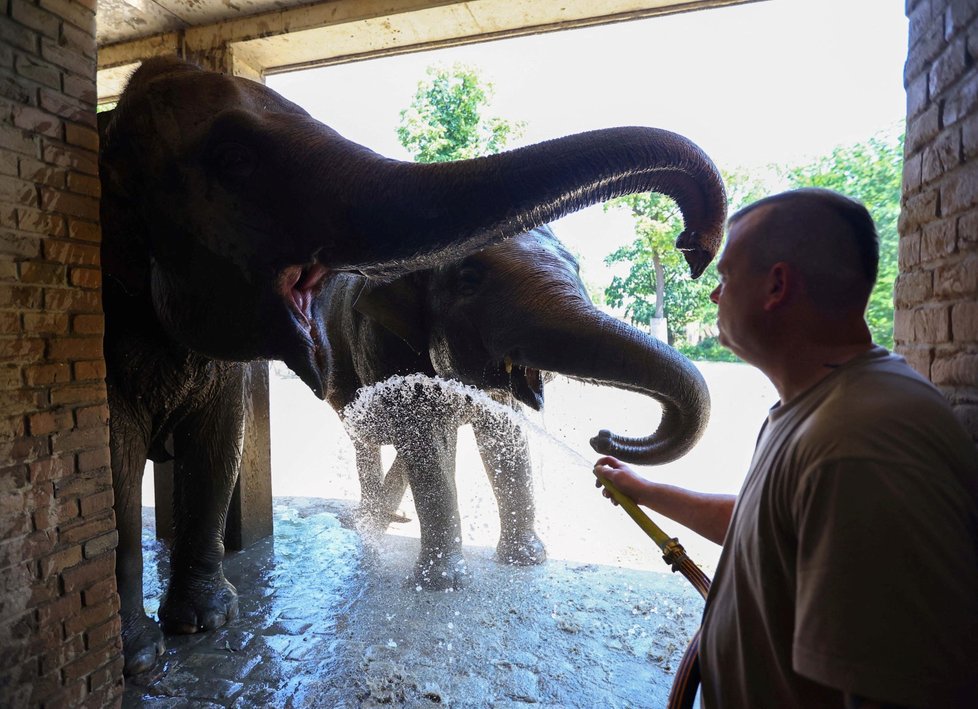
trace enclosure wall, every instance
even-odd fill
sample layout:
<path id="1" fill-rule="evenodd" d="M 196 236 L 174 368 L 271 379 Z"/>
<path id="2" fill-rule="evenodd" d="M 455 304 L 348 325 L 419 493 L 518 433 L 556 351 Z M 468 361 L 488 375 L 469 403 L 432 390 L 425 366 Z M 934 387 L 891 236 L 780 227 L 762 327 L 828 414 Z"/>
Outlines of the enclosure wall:
<path id="1" fill-rule="evenodd" d="M 905 70 L 908 112 L 900 237 L 900 273 L 895 288 L 895 338 L 898 349 L 915 367 L 942 389 L 973 436 L 978 442 L 978 2 L 959 0 L 908 0 L 909 55 Z"/>
<path id="2" fill-rule="evenodd" d="M 102 335 L 99 209 L 99 183 L 97 171 L 95 0 L 0 0 L 0 363 L 0 706 L 99 706 L 116 704 L 121 696 L 121 642 L 114 568 L 115 530 L 109 460 Z"/>

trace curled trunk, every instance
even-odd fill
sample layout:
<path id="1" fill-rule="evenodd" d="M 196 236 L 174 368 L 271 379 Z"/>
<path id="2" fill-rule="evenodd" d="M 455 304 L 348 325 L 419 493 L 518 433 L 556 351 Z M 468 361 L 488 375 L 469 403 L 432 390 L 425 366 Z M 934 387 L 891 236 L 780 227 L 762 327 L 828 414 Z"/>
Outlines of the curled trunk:
<path id="1" fill-rule="evenodd" d="M 592 322 L 583 327 L 579 322 L 569 322 L 565 329 L 547 332 L 547 354 L 541 357 L 531 352 L 520 352 L 517 358 L 528 366 L 560 373 L 575 379 L 637 392 L 650 396 L 662 405 L 662 416 L 657 429 L 648 436 L 631 438 L 603 430 L 590 440 L 597 453 L 612 455 L 626 462 L 649 465 L 663 464 L 678 459 L 692 448 L 705 431 L 710 412 L 710 396 L 705 380 L 692 362 L 668 345 L 595 309 Z"/>

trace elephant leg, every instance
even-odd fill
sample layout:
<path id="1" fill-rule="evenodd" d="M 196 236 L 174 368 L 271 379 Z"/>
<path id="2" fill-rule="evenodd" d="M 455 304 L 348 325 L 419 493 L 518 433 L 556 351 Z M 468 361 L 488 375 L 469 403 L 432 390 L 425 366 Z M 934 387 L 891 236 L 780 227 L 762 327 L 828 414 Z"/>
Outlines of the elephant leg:
<path id="1" fill-rule="evenodd" d="M 430 590 L 461 589 L 468 571 L 462 552 L 460 519 L 455 481 L 455 465 L 457 429 L 450 427 L 446 429 L 433 429 L 423 444 L 415 444 L 398 452 L 404 457 L 408 480 L 411 486 L 419 521 L 421 537 L 421 550 L 415 568 L 414 577 L 419 585 Z"/>
<path id="2" fill-rule="evenodd" d="M 223 574 L 224 538 L 225 522 L 240 462 L 243 425 L 243 378 L 240 370 L 234 369 L 222 384 L 220 391 L 198 410 L 181 421 L 174 431 L 174 506 L 175 532 L 171 563 L 171 578 L 160 608 L 160 616 L 164 630 L 177 633 L 190 633 L 218 628 L 237 617 L 238 603 L 236 590 Z"/>
<path id="3" fill-rule="evenodd" d="M 522 566 L 539 564 L 546 560 L 545 546 L 534 530 L 535 512 L 532 485 L 532 473 L 528 442 L 524 432 L 518 431 L 514 436 L 508 433 L 505 438 L 485 419 L 477 416 L 472 422 L 475 438 L 497 502 L 500 521 L 500 538 L 497 546 L 496 559 L 503 563 Z"/>
<path id="4" fill-rule="evenodd" d="M 141 485 L 148 447 L 149 421 L 133 421 L 127 407 L 117 402 L 110 386 L 110 452 L 114 494 L 114 507 L 119 538 L 116 554 L 116 573 L 120 604 L 125 676 L 150 670 L 165 649 L 163 635 L 159 625 L 146 615 L 144 607 L 142 537 Z"/>
<path id="5" fill-rule="evenodd" d="M 361 493 L 360 515 L 370 531 L 381 533 L 385 531 L 390 522 L 407 522 L 408 518 L 397 513 L 397 508 L 400 504 L 408 485 L 407 472 L 402 455 L 398 455 L 385 476 L 383 469 L 380 447 L 355 440 L 354 446 Z"/>

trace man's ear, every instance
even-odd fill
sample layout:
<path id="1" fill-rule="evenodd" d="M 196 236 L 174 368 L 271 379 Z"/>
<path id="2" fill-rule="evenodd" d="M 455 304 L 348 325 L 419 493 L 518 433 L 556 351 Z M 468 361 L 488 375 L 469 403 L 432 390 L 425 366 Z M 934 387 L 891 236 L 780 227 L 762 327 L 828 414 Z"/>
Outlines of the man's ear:
<path id="1" fill-rule="evenodd" d="M 353 306 L 356 311 L 377 323 L 403 340 L 415 353 L 420 354 L 428 349 L 428 335 L 425 325 L 422 291 L 424 287 L 409 275 L 386 283 L 379 283 L 368 280 L 361 290 Z"/>
<path id="2" fill-rule="evenodd" d="M 777 262 L 771 266 L 767 274 L 767 279 L 764 306 L 765 311 L 773 311 L 787 304 L 791 296 L 798 286 L 799 273 L 786 262 Z"/>

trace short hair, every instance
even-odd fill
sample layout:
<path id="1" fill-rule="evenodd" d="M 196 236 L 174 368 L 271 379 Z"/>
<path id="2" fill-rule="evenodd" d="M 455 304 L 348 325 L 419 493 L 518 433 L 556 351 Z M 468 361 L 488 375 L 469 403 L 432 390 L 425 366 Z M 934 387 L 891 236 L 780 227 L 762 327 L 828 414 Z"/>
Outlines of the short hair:
<path id="1" fill-rule="evenodd" d="M 877 277 L 879 258 L 879 238 L 871 215 L 862 203 L 832 190 L 817 188 L 801 188 L 768 196 L 746 206 L 729 218 L 728 227 L 732 227 L 748 214 L 767 207 L 760 230 L 762 238 L 751 243 L 751 261 L 753 268 L 766 269 L 780 261 L 789 263 L 801 272 L 813 302 L 825 310 L 846 310 L 856 307 L 865 308 Z"/>

